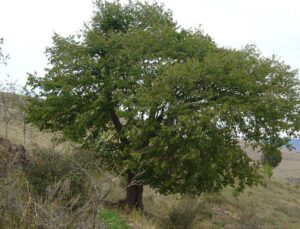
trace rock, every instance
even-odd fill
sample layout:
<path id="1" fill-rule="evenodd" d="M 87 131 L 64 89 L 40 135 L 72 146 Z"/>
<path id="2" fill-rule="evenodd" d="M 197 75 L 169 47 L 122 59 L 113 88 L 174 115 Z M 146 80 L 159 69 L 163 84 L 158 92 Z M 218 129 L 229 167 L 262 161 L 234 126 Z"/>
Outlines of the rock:
<path id="1" fill-rule="evenodd" d="M 300 185 L 300 178 L 298 177 L 288 177 L 285 179 L 291 183 L 293 183 L 297 185 Z"/>
<path id="2" fill-rule="evenodd" d="M 16 167 L 21 166 L 23 167 L 27 165 L 28 161 L 27 155 L 24 146 L 20 145 L 13 144 L 8 140 L 0 137 L 0 177 L 7 177 L 7 176 L 11 170 L 11 169 Z"/>

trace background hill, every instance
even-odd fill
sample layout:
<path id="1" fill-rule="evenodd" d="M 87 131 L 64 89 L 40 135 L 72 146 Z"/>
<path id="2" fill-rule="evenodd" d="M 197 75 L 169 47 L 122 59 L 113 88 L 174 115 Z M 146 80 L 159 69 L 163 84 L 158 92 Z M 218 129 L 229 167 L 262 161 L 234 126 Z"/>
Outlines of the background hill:
<path id="1" fill-rule="evenodd" d="M 300 139 L 292 139 L 291 138 L 290 143 L 295 149 L 295 151 L 299 153 L 300 151 Z"/>
<path id="2" fill-rule="evenodd" d="M 300 184 L 300 154 L 298 153 L 294 150 L 289 150 L 283 146 L 282 151 L 282 160 L 278 167 L 277 167 L 273 170 L 274 176 L 276 179 L 284 181 L 291 181 Z M 252 160 L 260 160 L 261 156 L 261 151 L 260 153 L 259 149 L 253 150 L 251 147 L 247 146 L 242 142 L 241 141 L 241 146 L 243 147 L 245 151 Z"/>

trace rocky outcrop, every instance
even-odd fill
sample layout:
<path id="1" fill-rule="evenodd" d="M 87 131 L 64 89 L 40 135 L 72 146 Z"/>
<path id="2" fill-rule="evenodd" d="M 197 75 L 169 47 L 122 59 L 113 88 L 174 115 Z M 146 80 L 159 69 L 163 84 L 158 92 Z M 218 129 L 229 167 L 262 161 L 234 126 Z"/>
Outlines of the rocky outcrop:
<path id="1" fill-rule="evenodd" d="M 297 185 L 300 185 L 300 178 L 298 177 L 288 177 L 285 179 L 291 183 L 293 183 Z"/>
<path id="2" fill-rule="evenodd" d="M 0 177 L 7 177 L 9 173 L 12 169 L 18 167 L 18 166 L 25 167 L 28 162 L 28 157 L 25 149 L 24 146 L 20 145 L 13 144 L 8 140 L 0 137 Z"/>

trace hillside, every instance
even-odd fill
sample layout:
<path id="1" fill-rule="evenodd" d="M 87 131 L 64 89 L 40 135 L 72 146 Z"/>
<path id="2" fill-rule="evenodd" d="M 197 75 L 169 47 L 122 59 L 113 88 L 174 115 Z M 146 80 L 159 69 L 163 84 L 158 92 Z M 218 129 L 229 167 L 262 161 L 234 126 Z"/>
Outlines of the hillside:
<path id="1" fill-rule="evenodd" d="M 298 153 L 294 150 L 289 150 L 283 147 L 282 152 L 282 161 L 277 168 L 274 169 L 274 177 L 279 180 L 286 181 L 291 181 L 295 183 L 300 183 L 300 154 Z M 254 150 L 250 147 L 245 146 L 242 142 L 241 145 L 245 150 L 250 158 L 253 160 L 259 160 L 261 156 L 261 154 L 258 150 Z"/>
<path id="2" fill-rule="evenodd" d="M 290 144 L 294 147 L 296 152 L 300 152 L 300 139 L 291 139 L 290 142 Z"/>
<path id="3" fill-rule="evenodd" d="M 59 135 L 57 132 L 56 134 L 45 132 L 41 132 L 35 127 L 29 124 L 24 125 L 24 114 L 22 110 L 25 103 L 24 97 L 19 95 L 0 92 L 0 137 L 5 137 L 7 131 L 7 138 L 11 140 L 14 143 L 23 145 L 28 148 L 31 148 L 37 145 L 44 147 L 50 147 L 54 144 L 55 140 Z M 5 107 L 8 109 L 11 116 L 11 120 L 7 121 L 4 112 Z M 4 108 L 3 99 L 5 99 L 6 103 Z M 7 123 L 9 124 L 6 126 Z"/>
<path id="4" fill-rule="evenodd" d="M 124 223 L 130 227 L 139 229 L 146 228 L 188 228 L 187 225 L 193 225 L 193 228 L 300 228 L 300 189 L 299 185 L 300 175 L 300 155 L 293 151 L 283 150 L 283 160 L 279 166 L 274 171 L 274 175 L 270 180 L 266 177 L 263 185 L 256 187 L 247 188 L 242 194 L 230 188 L 226 189 L 220 193 L 210 194 L 204 194 L 200 197 L 194 198 L 187 196 L 172 195 L 166 196 L 156 193 L 153 189 L 146 187 L 144 193 L 145 213 L 143 214 L 137 212 L 129 213 L 114 206 L 107 205 L 103 204 L 99 212 L 102 211 L 117 214 Z M 28 126 L 26 137 L 26 148 L 30 150 L 37 144 L 41 147 L 48 148 L 54 148 L 56 135 L 49 133 L 42 133 L 32 126 Z M 97 181 L 101 180 L 100 187 L 109 187 L 111 191 L 105 200 L 109 203 L 114 202 L 124 197 L 124 191 L 121 186 L 123 182 L 122 178 L 110 175 L 102 175 Z M 22 120 L 16 116 L 9 124 L 8 138 L 14 143 L 23 144 L 24 137 L 22 125 Z M 251 158 L 256 159 L 260 157 L 259 153 L 245 147 L 245 150 Z M 5 136 L 5 123 L 2 116 L 0 118 L 0 136 Z M 58 202 L 53 202 L 52 207 L 59 209 L 65 209 L 57 206 Z M 64 217 L 80 217 L 78 216 L 64 215 Z M 19 109 L 16 107 L 11 107 L 15 112 Z M 50 211 L 45 204 L 44 210 Z M 117 228 L 128 228 L 126 226 Z M 185 226 L 180 227 L 179 223 Z M 36 203 L 41 205 L 44 203 Z M 60 218 L 52 218 L 57 220 Z M 244 225 L 251 225 L 247 227 Z"/>

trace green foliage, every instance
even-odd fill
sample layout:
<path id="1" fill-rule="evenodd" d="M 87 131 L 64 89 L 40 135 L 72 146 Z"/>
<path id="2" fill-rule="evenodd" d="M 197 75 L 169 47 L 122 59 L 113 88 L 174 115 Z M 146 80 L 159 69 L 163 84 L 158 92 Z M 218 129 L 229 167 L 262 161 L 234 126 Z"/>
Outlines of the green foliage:
<path id="1" fill-rule="evenodd" d="M 108 229 L 130 229 L 130 227 L 124 223 L 124 222 L 121 218 L 116 212 L 109 210 L 103 209 L 99 214 L 99 216 L 101 220 Z"/>
<path id="2" fill-rule="evenodd" d="M 271 178 L 273 174 L 273 170 L 271 165 L 269 164 L 264 164 L 264 167 L 263 168 L 265 173 L 268 177 L 270 179 Z"/>
<path id="3" fill-rule="evenodd" d="M 108 169 L 113 170 L 117 168 L 126 172 L 134 171 L 144 183 L 165 194 L 172 193 L 188 193 L 197 194 L 207 191 L 217 191 L 228 185 L 241 189 L 256 182 L 259 178 L 258 165 L 252 162 L 239 146 L 237 139 L 241 138 L 255 146 L 270 142 L 276 148 L 286 143 L 282 133 L 292 137 L 299 128 L 299 82 L 294 71 L 274 57 L 264 58 L 254 46 L 247 46 L 241 50 L 226 49 L 217 47 L 210 37 L 197 30 L 186 30 L 176 25 L 170 12 L 157 4 L 134 2 L 123 5 L 118 2 L 111 3 L 99 1 L 91 22 L 78 36 L 63 37 L 57 34 L 53 35 L 53 46 L 47 49 L 50 67 L 46 72 L 46 77 L 30 76 L 27 84 L 36 94 L 36 98 L 31 99 L 27 112 L 27 120 L 43 129 L 60 131 L 66 136 L 98 152 L 102 162 L 108 165 Z"/>
<path id="4" fill-rule="evenodd" d="M 282 160 L 281 150 L 269 144 L 265 144 L 262 148 L 262 156 L 261 160 L 263 164 L 266 164 L 271 166 L 271 168 L 273 168 L 277 167 Z"/>

